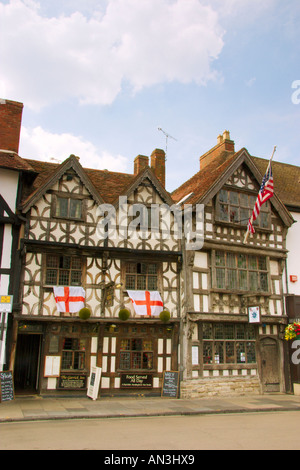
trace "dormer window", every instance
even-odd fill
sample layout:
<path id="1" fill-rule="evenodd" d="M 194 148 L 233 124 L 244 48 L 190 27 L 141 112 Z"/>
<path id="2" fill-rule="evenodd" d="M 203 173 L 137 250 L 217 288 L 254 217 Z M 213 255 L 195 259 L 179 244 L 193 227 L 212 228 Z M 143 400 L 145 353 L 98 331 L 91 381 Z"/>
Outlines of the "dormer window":
<path id="1" fill-rule="evenodd" d="M 63 197 L 57 196 L 56 198 L 55 217 L 57 217 L 67 219 L 81 219 L 82 217 L 82 200 L 69 197 Z"/>
<path id="2" fill-rule="evenodd" d="M 236 224 L 247 225 L 248 222 L 254 208 L 257 196 L 251 195 L 246 193 L 222 189 L 219 193 L 217 199 L 217 217 L 218 221 Z M 261 207 L 261 211 L 259 217 L 254 223 L 255 226 L 266 229 L 270 228 L 270 203 L 268 202 Z"/>

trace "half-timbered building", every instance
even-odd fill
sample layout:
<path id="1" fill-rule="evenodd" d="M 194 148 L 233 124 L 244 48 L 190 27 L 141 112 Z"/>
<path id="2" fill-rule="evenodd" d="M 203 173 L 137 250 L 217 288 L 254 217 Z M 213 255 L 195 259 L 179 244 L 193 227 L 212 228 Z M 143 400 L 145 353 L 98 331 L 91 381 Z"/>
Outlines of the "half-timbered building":
<path id="1" fill-rule="evenodd" d="M 286 263 L 287 257 L 286 238 L 288 229 L 294 220 L 276 193 L 276 179 L 274 196 L 261 207 L 261 212 L 255 223 L 255 232 L 244 244 L 244 238 L 268 162 L 259 166 L 257 160 L 251 156 L 245 148 L 235 153 L 234 143 L 230 138 L 229 131 L 218 137 L 218 144 L 200 158 L 200 171 L 171 195 L 177 201 L 183 200 L 195 207 L 200 204 L 204 205 L 203 229 L 204 241 L 200 248 L 186 252 L 185 290 L 186 308 L 184 312 L 184 379 L 181 385 L 181 396 L 195 397 L 239 393 L 258 393 L 266 391 L 286 391 L 285 366 L 286 361 L 283 337 L 283 332 L 287 321 L 284 295 L 286 291 Z M 248 315 L 254 312 L 261 316 L 254 319 Z"/>
<path id="2" fill-rule="evenodd" d="M 178 354 L 181 299 L 180 293 L 181 241 L 177 235 L 172 213 L 161 213 L 161 207 L 166 209 L 174 203 L 164 186 L 165 152 L 156 148 L 150 158 L 140 155 L 135 159 L 133 175 L 86 169 L 81 166 L 79 158 L 72 155 L 60 165 L 26 159 L 36 173 L 32 184 L 24 189 L 20 210 L 26 221 L 20 243 L 23 256 L 21 301 L 22 309 L 19 315 L 15 315 L 15 339 L 17 343 L 14 372 L 16 389 L 37 389 L 40 393 L 85 392 L 91 366 L 102 367 L 101 393 L 160 393 L 164 370 L 178 370 Z M 84 303 L 92 315 L 84 321 L 77 314 L 59 311 L 54 290 L 58 286 L 68 288 L 71 301 L 71 288 L 82 287 L 85 296 Z M 137 315 L 128 294 L 131 290 L 150 293 L 160 293 L 164 309 L 170 313 L 170 321 L 165 324 L 156 316 L 151 316 L 150 304 L 141 315 Z M 132 313 L 127 321 L 120 320 L 119 311 L 126 308 Z"/>

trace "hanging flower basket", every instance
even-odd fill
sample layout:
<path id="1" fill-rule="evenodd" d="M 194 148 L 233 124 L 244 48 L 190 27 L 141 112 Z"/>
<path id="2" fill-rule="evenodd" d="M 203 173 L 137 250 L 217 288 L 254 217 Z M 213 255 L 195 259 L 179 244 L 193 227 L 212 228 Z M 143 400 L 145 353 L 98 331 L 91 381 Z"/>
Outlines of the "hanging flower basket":
<path id="1" fill-rule="evenodd" d="M 292 340 L 298 338 L 298 336 L 300 340 L 300 323 L 296 323 L 290 324 L 285 328 L 285 340 Z"/>
<path id="2" fill-rule="evenodd" d="M 91 310 L 85 307 L 83 308 L 79 311 L 79 316 L 81 320 L 87 320 L 91 315 Z"/>
<path id="3" fill-rule="evenodd" d="M 127 321 L 129 318 L 131 314 L 129 310 L 127 309 L 121 309 L 119 312 L 119 319 L 122 321 Z"/>
<path id="4" fill-rule="evenodd" d="M 165 310 L 161 312 L 159 316 L 160 316 L 160 320 L 164 323 L 168 323 L 170 319 L 170 312 L 166 310 Z"/>

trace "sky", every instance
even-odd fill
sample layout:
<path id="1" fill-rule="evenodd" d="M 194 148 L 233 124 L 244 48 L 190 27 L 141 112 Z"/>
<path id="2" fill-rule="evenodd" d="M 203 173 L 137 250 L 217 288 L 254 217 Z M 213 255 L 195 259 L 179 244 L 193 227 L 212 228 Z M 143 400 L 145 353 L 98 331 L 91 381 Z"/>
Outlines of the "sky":
<path id="1" fill-rule="evenodd" d="M 275 160 L 299 166 L 300 105 L 300 0 L 143 0 L 5 0 L 0 0 L 0 98 L 22 102 L 24 106 L 19 153 L 22 157 L 47 161 L 62 162 L 72 154 L 79 156 L 83 167 L 133 173 L 133 160 L 138 154 L 150 156 L 155 148 L 166 150 L 166 189 L 171 192 L 200 170 L 199 157 L 217 143 L 217 136 L 228 129 L 237 151 L 244 147 L 253 155 L 269 159 L 276 145 Z"/>

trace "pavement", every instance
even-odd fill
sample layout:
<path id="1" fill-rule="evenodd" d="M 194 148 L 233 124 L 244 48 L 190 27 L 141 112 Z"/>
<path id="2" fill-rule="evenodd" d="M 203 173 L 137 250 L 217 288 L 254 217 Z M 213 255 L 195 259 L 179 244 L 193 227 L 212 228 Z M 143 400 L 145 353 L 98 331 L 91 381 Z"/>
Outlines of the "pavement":
<path id="1" fill-rule="evenodd" d="M 230 397 L 217 397 L 194 399 L 176 399 L 161 397 L 150 398 L 141 396 L 137 397 L 100 397 L 96 400 L 86 397 L 50 397 L 37 395 L 25 396 L 16 396 L 13 400 L 0 402 L 0 423 L 11 422 L 69 419 L 119 418 L 132 417 L 167 416 L 236 413 L 272 412 L 289 411 L 300 411 L 300 395 L 279 394 L 272 394 Z"/>

